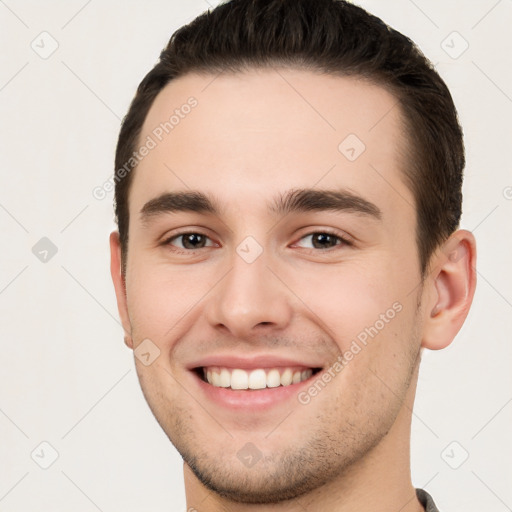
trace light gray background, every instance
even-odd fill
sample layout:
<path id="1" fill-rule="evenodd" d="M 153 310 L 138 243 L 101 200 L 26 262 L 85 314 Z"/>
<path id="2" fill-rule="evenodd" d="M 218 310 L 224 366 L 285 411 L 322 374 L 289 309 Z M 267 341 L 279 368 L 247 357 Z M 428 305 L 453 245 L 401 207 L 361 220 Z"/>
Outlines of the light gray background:
<path id="1" fill-rule="evenodd" d="M 0 382 L 0 511 L 184 511 L 182 461 L 153 418 L 140 392 L 130 351 L 124 346 L 108 269 L 108 233 L 114 228 L 111 193 L 101 202 L 91 192 L 112 175 L 114 150 L 120 124 L 140 80 L 154 63 L 174 30 L 210 6 L 205 0 L 131 1 L 56 1 L 0 0 L 0 122 L 0 227 L 3 245 L 0 254 L 1 363 Z M 364 0 L 360 4 L 415 40 L 435 64 L 451 89 L 465 130 L 467 157 L 463 227 L 474 230 L 479 245 L 478 286 L 473 308 L 460 334 L 447 350 L 425 353 L 412 428 L 413 483 L 430 491 L 443 512 L 512 511 L 512 371 L 512 269 L 512 177 L 510 160 L 512 100 L 511 59 L 512 0 L 447 1 L 407 0 Z M 42 237 L 48 237 L 59 251 L 42 263 L 31 250 Z M 50 50 L 54 38 L 59 48 L 45 60 L 39 55 Z M 58 459 L 46 470 L 39 466 L 52 462 L 52 448 L 58 452 Z M 466 43 L 470 46 L 456 59 Z"/>

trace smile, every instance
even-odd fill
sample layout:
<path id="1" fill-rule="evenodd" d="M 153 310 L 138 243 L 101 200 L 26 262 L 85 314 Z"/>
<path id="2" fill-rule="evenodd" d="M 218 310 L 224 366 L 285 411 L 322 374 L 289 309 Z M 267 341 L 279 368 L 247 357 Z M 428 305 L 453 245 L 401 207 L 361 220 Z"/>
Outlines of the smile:
<path id="1" fill-rule="evenodd" d="M 212 367 L 201 367 L 199 372 L 202 376 L 203 380 L 215 387 L 222 388 L 229 388 L 233 390 L 258 390 L 268 388 L 276 388 L 281 386 L 285 387 L 302 382 L 308 379 L 319 370 L 315 368 L 299 367 L 265 368 L 254 368 L 250 370 L 246 370 L 238 368 L 233 368 L 210 366 Z"/>
<path id="2" fill-rule="evenodd" d="M 297 395 L 315 379 L 315 375 L 326 368 L 318 358 L 295 357 L 286 357 L 281 354 L 259 353 L 239 355 L 225 352 L 207 355 L 190 362 L 187 367 L 192 378 L 191 387 L 197 387 L 199 393 L 208 401 L 233 412 L 242 412 L 246 415 L 257 414 L 290 403 L 297 403 Z"/>

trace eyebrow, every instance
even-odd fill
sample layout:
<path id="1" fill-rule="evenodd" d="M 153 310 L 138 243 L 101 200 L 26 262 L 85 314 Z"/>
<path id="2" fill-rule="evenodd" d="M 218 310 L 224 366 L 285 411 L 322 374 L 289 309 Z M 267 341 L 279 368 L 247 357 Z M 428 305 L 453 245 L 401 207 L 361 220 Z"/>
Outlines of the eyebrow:
<path id="1" fill-rule="evenodd" d="M 383 217 L 381 210 L 373 203 L 347 190 L 293 189 L 276 197 L 268 205 L 269 211 L 279 216 L 283 216 L 294 213 L 313 211 L 344 211 L 368 216 L 379 220 Z M 216 200 L 211 196 L 198 191 L 185 191 L 179 192 L 165 193 L 147 202 L 140 211 L 142 223 L 146 223 L 153 217 L 168 213 L 181 212 L 194 212 L 208 214 L 219 215 L 221 210 Z"/>
<path id="2" fill-rule="evenodd" d="M 306 189 L 295 189 L 289 191 L 283 195 L 277 197 L 270 205 L 270 210 L 276 214 L 283 216 L 295 212 L 320 211 L 344 211 L 366 215 L 380 220 L 382 217 L 382 213 L 379 207 L 367 200 L 347 190 L 328 190 Z"/>

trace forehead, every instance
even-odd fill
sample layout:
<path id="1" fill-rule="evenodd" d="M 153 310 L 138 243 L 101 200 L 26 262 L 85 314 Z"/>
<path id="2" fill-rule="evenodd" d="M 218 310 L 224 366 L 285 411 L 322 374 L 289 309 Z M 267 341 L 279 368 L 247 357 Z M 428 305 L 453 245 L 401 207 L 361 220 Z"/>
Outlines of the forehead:
<path id="1" fill-rule="evenodd" d="M 146 200 L 168 191 L 190 189 L 201 189 L 211 193 L 228 203 L 255 203 L 273 192 L 297 187 L 344 188 L 371 196 L 393 209 L 398 205 L 397 196 L 409 198 L 409 209 L 413 199 L 402 181 L 403 155 L 402 119 L 396 98 L 383 88 L 358 78 L 324 75 L 307 71 L 275 68 L 214 75 L 189 74 L 172 81 L 157 96 L 145 120 L 139 141 L 139 148 L 146 145 L 151 148 L 138 164 L 130 194 L 130 208 L 138 212 Z"/>

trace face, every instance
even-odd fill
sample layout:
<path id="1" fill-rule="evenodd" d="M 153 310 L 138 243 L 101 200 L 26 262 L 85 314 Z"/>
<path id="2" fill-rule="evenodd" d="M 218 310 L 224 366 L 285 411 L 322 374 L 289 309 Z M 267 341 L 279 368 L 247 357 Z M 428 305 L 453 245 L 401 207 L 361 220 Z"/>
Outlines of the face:
<path id="1" fill-rule="evenodd" d="M 268 503 L 298 496 L 329 482 L 363 463 L 377 449 L 405 432 L 397 427 L 410 396 L 421 343 L 421 294 L 414 200 L 402 177 L 404 137 L 396 99 L 382 88 L 356 79 L 324 76 L 304 71 L 279 69 L 213 76 L 186 75 L 168 84 L 157 97 L 144 124 L 139 143 L 155 142 L 137 167 L 129 194 L 130 218 L 124 323 L 136 350 L 136 365 L 143 392 L 157 420 L 198 480 L 207 487 L 234 501 Z M 172 129 L 161 127 L 175 113 Z"/>

